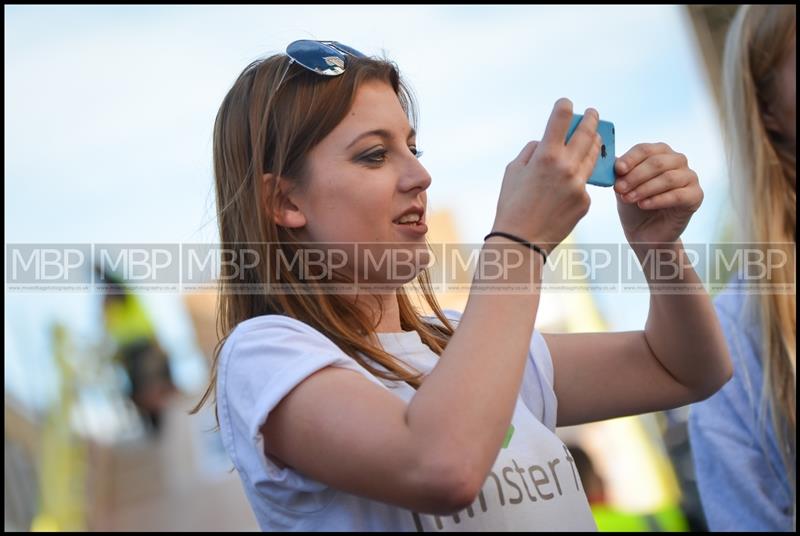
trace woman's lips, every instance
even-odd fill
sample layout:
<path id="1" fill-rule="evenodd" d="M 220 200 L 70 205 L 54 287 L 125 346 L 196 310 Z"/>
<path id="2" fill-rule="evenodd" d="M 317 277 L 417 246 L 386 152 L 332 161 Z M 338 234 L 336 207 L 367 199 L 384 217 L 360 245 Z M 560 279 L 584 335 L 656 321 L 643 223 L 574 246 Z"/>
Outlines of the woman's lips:
<path id="1" fill-rule="evenodd" d="M 416 237 L 423 236 L 427 233 L 428 229 L 427 225 L 421 221 L 420 222 L 409 224 L 404 224 L 394 223 L 395 227 L 399 229 L 402 232 L 407 235 Z"/>

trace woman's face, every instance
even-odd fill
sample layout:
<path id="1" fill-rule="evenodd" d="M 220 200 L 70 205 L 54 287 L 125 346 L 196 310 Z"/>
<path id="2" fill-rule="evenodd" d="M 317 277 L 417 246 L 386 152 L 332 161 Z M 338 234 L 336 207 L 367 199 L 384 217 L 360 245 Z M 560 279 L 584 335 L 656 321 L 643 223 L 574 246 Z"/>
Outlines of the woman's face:
<path id="1" fill-rule="evenodd" d="M 348 262 L 348 270 L 361 269 L 360 280 L 366 275 L 374 282 L 410 281 L 428 261 L 425 233 L 426 190 L 431 182 L 431 177 L 416 157 L 416 137 L 393 89 L 384 82 L 367 82 L 359 88 L 351 110 L 335 129 L 309 153 L 308 174 L 304 185 L 288 195 L 302 217 L 295 220 L 295 232 L 300 236 L 323 247 L 327 244 L 358 244 L 358 262 Z M 387 264 L 379 264 L 391 254 L 406 267 L 392 275 Z M 364 258 L 368 251 L 373 265 L 364 273 Z M 374 242 L 392 243 L 377 247 Z M 411 222 L 400 223 L 400 219 L 410 218 Z"/>

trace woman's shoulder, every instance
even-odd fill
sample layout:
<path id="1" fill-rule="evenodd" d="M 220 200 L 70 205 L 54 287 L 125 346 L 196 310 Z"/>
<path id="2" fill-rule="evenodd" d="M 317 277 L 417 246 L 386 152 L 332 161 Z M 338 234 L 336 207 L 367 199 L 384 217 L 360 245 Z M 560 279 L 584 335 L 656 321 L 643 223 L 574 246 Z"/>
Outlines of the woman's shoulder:
<path id="1" fill-rule="evenodd" d="M 228 339 L 251 335 L 254 333 L 271 332 L 275 333 L 285 331 L 299 333 L 305 333 L 312 336 L 327 338 L 316 329 L 302 321 L 290 316 L 278 314 L 269 314 L 251 317 L 238 323 L 233 329 L 228 337 Z"/>
<path id="2" fill-rule="evenodd" d="M 276 314 L 266 314 L 249 318 L 238 323 L 231 332 L 229 337 L 238 336 L 254 332 L 263 331 L 272 331 L 289 330 L 305 332 L 322 335 L 319 331 L 302 321 L 286 315 Z"/>
<path id="3" fill-rule="evenodd" d="M 716 312 L 726 336 L 729 340 L 735 338 L 746 344 L 750 350 L 757 352 L 760 345 L 761 335 L 758 295 L 747 292 L 730 284 L 726 289 L 719 293 L 713 301 Z"/>
<path id="4" fill-rule="evenodd" d="M 300 320 L 289 316 L 278 314 L 268 314 L 252 317 L 237 324 L 227 337 L 222 348 L 222 358 L 234 352 L 239 353 L 255 350 L 261 354 L 269 350 L 281 350 L 282 354 L 286 350 L 297 352 L 307 351 L 311 348 L 341 353 L 336 345 L 329 338 L 313 327 Z"/>
<path id="5" fill-rule="evenodd" d="M 729 285 L 714 297 L 714 304 L 719 314 L 725 315 L 733 320 L 737 320 L 744 319 L 746 314 L 753 312 L 753 300 L 758 297 L 752 294 L 748 294 L 734 283 Z"/>
<path id="6" fill-rule="evenodd" d="M 725 399 L 729 405 L 737 400 L 745 402 L 752 408 L 757 404 L 761 395 L 763 372 L 762 368 L 761 329 L 758 311 L 758 294 L 749 294 L 738 288 L 730 286 L 715 297 L 714 304 L 728 348 L 734 371 L 732 378 L 713 399 Z"/>

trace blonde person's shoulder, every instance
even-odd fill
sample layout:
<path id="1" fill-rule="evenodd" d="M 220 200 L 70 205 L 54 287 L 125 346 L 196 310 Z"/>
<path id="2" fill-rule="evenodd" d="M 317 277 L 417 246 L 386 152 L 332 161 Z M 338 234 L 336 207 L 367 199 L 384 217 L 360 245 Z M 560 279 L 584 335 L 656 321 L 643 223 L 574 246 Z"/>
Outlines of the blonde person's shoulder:
<path id="1" fill-rule="evenodd" d="M 459 322 L 462 315 L 460 311 L 452 309 L 445 309 L 442 311 L 446 319 L 447 318 L 450 321 L 454 328 L 456 328 Z M 424 320 L 429 323 L 439 326 L 442 325 L 441 321 L 434 315 L 424 316 Z"/>

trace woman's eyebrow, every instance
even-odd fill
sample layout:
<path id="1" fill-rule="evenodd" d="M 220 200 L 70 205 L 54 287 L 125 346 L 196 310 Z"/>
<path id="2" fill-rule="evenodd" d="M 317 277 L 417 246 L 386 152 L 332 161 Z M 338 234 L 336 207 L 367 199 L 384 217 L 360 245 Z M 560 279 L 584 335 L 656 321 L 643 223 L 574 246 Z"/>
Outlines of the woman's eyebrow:
<path id="1" fill-rule="evenodd" d="M 392 138 L 392 133 L 385 129 L 376 129 L 359 134 L 345 149 L 349 149 L 361 139 L 368 136 L 372 135 L 376 135 L 386 139 Z M 409 139 L 415 136 L 416 132 L 414 128 L 411 128 L 406 138 Z"/>

